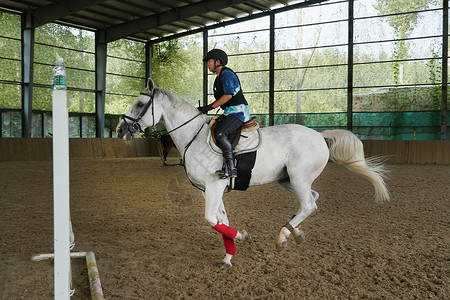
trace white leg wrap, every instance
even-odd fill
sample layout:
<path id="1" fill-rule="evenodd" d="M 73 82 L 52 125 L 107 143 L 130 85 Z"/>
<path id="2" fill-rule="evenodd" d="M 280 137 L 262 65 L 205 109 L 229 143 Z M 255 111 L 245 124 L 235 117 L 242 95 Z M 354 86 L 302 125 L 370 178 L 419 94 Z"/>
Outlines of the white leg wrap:
<path id="1" fill-rule="evenodd" d="M 223 262 L 225 262 L 231 264 L 231 260 L 233 257 L 234 256 L 230 254 L 226 254 L 224 260 L 223 258 Z"/>

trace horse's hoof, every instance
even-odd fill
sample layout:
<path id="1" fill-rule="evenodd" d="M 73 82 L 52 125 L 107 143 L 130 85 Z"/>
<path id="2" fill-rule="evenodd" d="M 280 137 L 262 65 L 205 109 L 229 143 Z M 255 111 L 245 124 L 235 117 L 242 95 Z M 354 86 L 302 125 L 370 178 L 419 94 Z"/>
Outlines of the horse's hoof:
<path id="1" fill-rule="evenodd" d="M 303 242 L 306 236 L 304 232 L 305 231 L 300 230 L 299 229 L 297 233 L 296 231 L 296 235 L 295 240 L 297 244 L 299 244 Z"/>
<path id="2" fill-rule="evenodd" d="M 281 241 L 283 242 L 278 242 L 276 243 L 277 251 L 280 252 L 285 249 L 287 245 L 287 241 Z"/>
<path id="3" fill-rule="evenodd" d="M 282 227 L 276 241 L 276 245 L 278 252 L 281 252 L 287 245 L 287 239 L 291 233 L 286 227 Z"/>
<path id="4" fill-rule="evenodd" d="M 250 235 L 249 235 L 244 229 L 241 233 L 243 240 L 246 241 L 250 242 L 252 239 Z"/>
<path id="5" fill-rule="evenodd" d="M 230 263 L 223 261 L 219 263 L 219 268 L 223 269 L 227 269 L 231 267 L 232 266 L 231 263 Z"/>

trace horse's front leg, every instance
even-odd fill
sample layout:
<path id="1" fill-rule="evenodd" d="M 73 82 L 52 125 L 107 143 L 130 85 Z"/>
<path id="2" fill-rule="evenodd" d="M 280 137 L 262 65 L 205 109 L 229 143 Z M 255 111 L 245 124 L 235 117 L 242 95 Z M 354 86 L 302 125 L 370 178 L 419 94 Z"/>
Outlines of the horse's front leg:
<path id="1" fill-rule="evenodd" d="M 204 193 L 206 203 L 205 208 L 205 218 L 211 225 L 213 229 L 222 234 L 225 246 L 226 254 L 219 266 L 222 268 L 227 268 L 231 267 L 231 260 L 236 253 L 236 247 L 234 243 L 234 239 L 243 240 L 251 240 L 250 236 L 245 231 L 239 232 L 235 228 L 230 227 L 222 199 L 223 193 L 223 188 L 207 186 Z"/>

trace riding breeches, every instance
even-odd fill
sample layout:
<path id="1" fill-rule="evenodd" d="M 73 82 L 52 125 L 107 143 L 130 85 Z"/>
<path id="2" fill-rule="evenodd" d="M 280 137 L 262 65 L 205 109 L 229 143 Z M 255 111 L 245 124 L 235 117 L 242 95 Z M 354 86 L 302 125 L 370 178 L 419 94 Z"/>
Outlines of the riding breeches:
<path id="1" fill-rule="evenodd" d="M 221 115 L 218 119 L 219 122 L 214 131 L 214 133 L 216 140 L 219 140 L 221 136 L 229 137 L 228 136 L 228 135 L 237 131 L 244 123 L 234 116 L 232 115 Z"/>

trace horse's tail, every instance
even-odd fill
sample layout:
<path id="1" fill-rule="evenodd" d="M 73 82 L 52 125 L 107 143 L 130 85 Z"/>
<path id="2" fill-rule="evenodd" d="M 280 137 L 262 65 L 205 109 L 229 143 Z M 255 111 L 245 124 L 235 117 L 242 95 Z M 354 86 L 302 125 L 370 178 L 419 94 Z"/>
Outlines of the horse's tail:
<path id="1" fill-rule="evenodd" d="M 330 160 L 344 166 L 353 172 L 364 177 L 371 182 L 375 190 L 375 201 L 379 203 L 390 200 L 390 196 L 384 181 L 385 176 L 388 172 L 383 162 L 383 158 L 377 157 L 365 158 L 364 155 L 363 144 L 354 134 L 349 131 L 343 130 L 327 130 L 322 132 L 322 134 L 326 140 L 329 148 Z"/>

